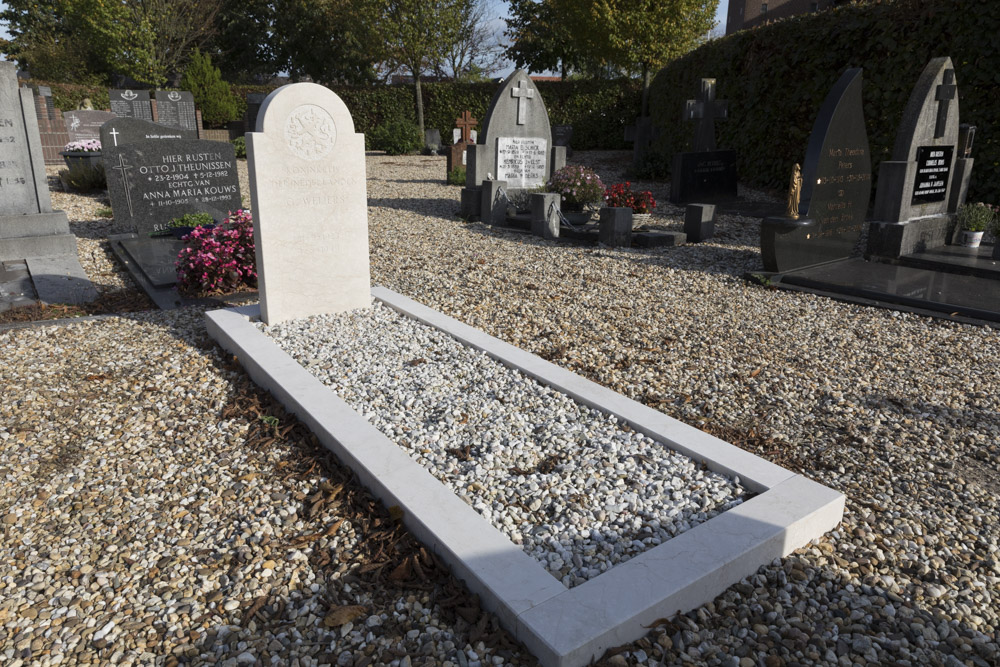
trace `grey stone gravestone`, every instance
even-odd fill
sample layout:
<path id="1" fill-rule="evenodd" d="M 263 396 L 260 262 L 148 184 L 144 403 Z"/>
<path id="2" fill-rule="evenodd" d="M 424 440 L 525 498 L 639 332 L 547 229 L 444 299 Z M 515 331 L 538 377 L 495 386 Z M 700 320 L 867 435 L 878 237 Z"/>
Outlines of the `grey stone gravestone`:
<path id="1" fill-rule="evenodd" d="M 571 141 L 572 143 L 573 125 L 552 125 L 553 145 L 556 146 L 565 146 L 567 157 L 572 155 Z"/>
<path id="2" fill-rule="evenodd" d="M 111 112 L 120 118 L 135 118 L 143 120 L 152 121 L 152 111 L 149 91 L 143 90 L 120 89 L 110 89 L 109 93 Z"/>
<path id="3" fill-rule="evenodd" d="M 862 105 L 862 69 L 848 69 L 828 94 L 814 123 L 802 169 L 802 181 L 799 218 L 777 217 L 764 218 L 761 228 L 761 250 L 765 271 L 783 272 L 850 257 L 863 229 L 871 190 L 871 161 Z"/>
<path id="4" fill-rule="evenodd" d="M 281 87 L 270 94 L 262 104 L 256 132 L 247 134 L 247 150 L 253 214 L 261 314 L 266 323 L 371 306 L 368 236 L 364 135 L 355 131 L 353 120 L 344 102 L 330 90 L 315 83 L 297 83 Z"/>
<path id="5" fill-rule="evenodd" d="M 949 57 L 931 59 L 921 74 L 905 108 L 890 160 L 881 161 L 872 222 L 870 227 L 868 250 L 871 254 L 895 257 L 945 244 L 954 213 L 964 197 L 952 197 L 952 190 L 958 176 L 958 187 L 966 186 L 973 160 L 956 154 L 959 137 L 959 106 L 954 67 Z M 960 171 L 955 169 L 958 156 L 964 159 Z"/>
<path id="6" fill-rule="evenodd" d="M 32 91 L 27 88 L 18 88 L 15 65 L 10 62 L 0 62 L 0 261 L 25 260 L 39 298 L 48 302 L 82 302 L 96 298 L 96 292 L 79 264 L 75 237 L 69 231 L 68 220 L 64 212 L 52 210 L 42 154 L 41 142 Z"/>
<path id="7" fill-rule="evenodd" d="M 482 190 L 483 181 L 492 180 L 505 181 L 510 190 L 531 188 L 545 183 L 555 171 L 565 165 L 565 147 L 554 146 L 547 112 L 539 91 L 527 73 L 519 69 L 507 77 L 494 95 L 477 142 L 466 149 L 467 173 L 466 190 Z M 469 210 L 463 205 L 462 216 L 468 217 L 478 214 L 478 210 Z M 463 196 L 463 202 L 472 200 Z"/>
<path id="8" fill-rule="evenodd" d="M 169 141 L 152 139 L 134 141 L 116 146 L 106 146 L 102 149 L 116 229 L 124 231 L 135 231 L 141 238 L 163 231 L 170 220 L 187 213 L 201 212 L 210 213 L 217 222 L 222 222 L 228 212 L 241 208 L 241 198 L 233 145 L 224 142 L 179 140 Z"/>
<path id="9" fill-rule="evenodd" d="M 248 93 L 246 98 L 247 106 L 245 117 L 247 131 L 255 131 L 257 126 L 257 119 L 261 105 L 266 97 L 263 93 Z"/>
<path id="10" fill-rule="evenodd" d="M 716 145 L 714 121 L 728 118 L 728 103 L 723 100 L 716 100 L 716 79 L 702 79 L 699 99 L 687 101 L 683 115 L 684 120 L 696 122 L 693 152 L 682 152 L 674 155 L 672 166 L 672 181 L 670 201 L 678 204 L 690 202 L 718 202 L 737 199 L 736 152 L 729 150 L 717 150 Z"/>
<path id="11" fill-rule="evenodd" d="M 110 112 L 93 110 L 74 110 L 63 112 L 63 116 L 70 142 L 71 141 L 97 140 L 101 138 L 100 131 L 102 124 L 117 117 Z"/>
<path id="12" fill-rule="evenodd" d="M 165 91 L 159 90 L 154 94 L 157 106 L 157 123 L 181 130 L 185 139 L 198 140 L 198 132 L 195 103 L 192 93 L 185 91 Z"/>
<path id="13" fill-rule="evenodd" d="M 426 147 L 432 150 L 438 150 L 441 145 L 441 136 L 440 132 L 437 128 L 425 129 L 425 147 Z"/>

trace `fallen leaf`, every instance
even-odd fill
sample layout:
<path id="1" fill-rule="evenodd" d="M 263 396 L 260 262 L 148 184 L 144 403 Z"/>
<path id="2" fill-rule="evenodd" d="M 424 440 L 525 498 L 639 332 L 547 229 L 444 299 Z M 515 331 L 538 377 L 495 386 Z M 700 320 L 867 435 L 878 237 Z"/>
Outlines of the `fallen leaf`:
<path id="1" fill-rule="evenodd" d="M 366 607 L 359 605 L 348 605 L 338 607 L 331 610 L 324 618 L 324 625 L 331 628 L 341 626 L 367 613 Z"/>

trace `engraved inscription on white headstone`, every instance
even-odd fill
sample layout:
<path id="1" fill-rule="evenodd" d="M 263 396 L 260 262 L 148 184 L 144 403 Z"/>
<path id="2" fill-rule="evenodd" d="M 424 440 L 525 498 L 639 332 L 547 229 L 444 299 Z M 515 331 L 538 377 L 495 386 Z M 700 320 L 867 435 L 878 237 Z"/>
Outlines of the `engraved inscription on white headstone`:
<path id="1" fill-rule="evenodd" d="M 548 143 L 546 139 L 531 137 L 524 138 L 514 137 L 499 137 L 497 148 L 497 180 L 506 181 L 509 187 L 514 188 L 530 187 L 543 184 L 546 179 L 546 158 L 548 150 Z"/>

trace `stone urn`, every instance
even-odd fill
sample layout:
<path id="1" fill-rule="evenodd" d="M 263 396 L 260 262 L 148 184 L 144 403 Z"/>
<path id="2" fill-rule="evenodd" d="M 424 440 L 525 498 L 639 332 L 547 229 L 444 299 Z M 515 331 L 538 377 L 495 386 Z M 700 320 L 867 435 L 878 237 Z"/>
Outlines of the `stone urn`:
<path id="1" fill-rule="evenodd" d="M 85 167 L 95 169 L 103 168 L 103 163 L 102 152 L 98 151 L 63 151 L 59 153 L 63 157 L 68 169 L 73 170 L 74 168 Z"/>

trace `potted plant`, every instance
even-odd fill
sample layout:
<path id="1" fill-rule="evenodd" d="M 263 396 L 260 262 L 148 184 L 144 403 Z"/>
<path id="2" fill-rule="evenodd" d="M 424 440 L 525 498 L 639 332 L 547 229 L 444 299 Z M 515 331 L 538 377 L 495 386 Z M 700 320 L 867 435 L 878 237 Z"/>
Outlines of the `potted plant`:
<path id="1" fill-rule="evenodd" d="M 639 226 L 650 223 L 652 209 L 657 205 L 650 191 L 632 191 L 630 182 L 614 184 L 603 193 L 605 205 L 609 207 L 628 208 L 632 209 L 633 215 L 633 226 Z"/>
<path id="2" fill-rule="evenodd" d="M 582 224 L 589 220 L 593 211 L 584 209 L 602 201 L 605 188 L 598 175 L 592 170 L 586 167 L 575 165 L 568 165 L 556 171 L 546 185 L 549 192 L 558 193 L 561 198 L 561 208 L 568 219 L 576 224 Z"/>
<path id="3" fill-rule="evenodd" d="M 200 213 L 189 213 L 170 220 L 167 224 L 164 229 L 151 233 L 151 236 L 162 236 L 173 235 L 175 238 L 182 239 L 198 227 L 203 227 L 207 229 L 211 229 L 215 227 L 215 221 L 211 214 L 202 212 Z"/>
<path id="4" fill-rule="evenodd" d="M 63 158 L 67 166 L 71 171 L 76 166 L 83 166 L 96 169 L 103 166 L 100 140 L 96 139 L 81 140 L 68 143 L 60 153 Z"/>
<path id="5" fill-rule="evenodd" d="M 978 248 L 986 229 L 991 227 L 996 217 L 996 211 L 993 206 L 980 202 L 972 204 L 965 204 L 958 209 L 957 220 L 961 230 L 958 241 L 961 246 L 972 248 Z"/>

